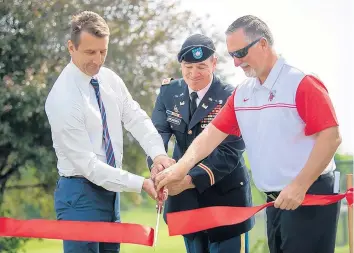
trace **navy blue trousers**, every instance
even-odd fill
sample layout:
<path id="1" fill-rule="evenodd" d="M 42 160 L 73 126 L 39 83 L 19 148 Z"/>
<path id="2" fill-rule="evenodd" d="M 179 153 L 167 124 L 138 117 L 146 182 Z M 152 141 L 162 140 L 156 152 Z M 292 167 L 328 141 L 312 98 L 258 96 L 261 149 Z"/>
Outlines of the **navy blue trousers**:
<path id="1" fill-rule="evenodd" d="M 112 192 L 108 191 L 103 188 L 96 185 L 84 178 L 71 177 L 69 178 L 62 177 L 58 180 L 54 195 L 54 199 L 56 215 L 58 220 L 91 221 L 120 222 L 120 216 L 119 193 Z M 82 241 L 63 241 L 64 253 L 118 253 L 120 250 L 120 245 L 116 243 L 80 242 Z"/>
<path id="2" fill-rule="evenodd" d="M 266 208 L 267 220 L 267 228 L 268 242 L 270 253 L 335 253 L 335 245 L 337 226 L 340 210 L 340 202 L 325 206 L 301 206 L 294 210 L 289 211 L 271 207 Z M 333 194 L 334 177 L 332 173 L 320 177 L 309 189 L 308 194 L 319 194 L 328 195 Z M 269 197 L 267 201 L 273 201 Z"/>
<path id="3" fill-rule="evenodd" d="M 230 238 L 230 239 L 219 242 L 215 242 L 211 243 L 209 242 L 207 234 L 202 232 L 196 234 L 192 240 L 184 236 L 184 240 L 187 253 L 249 253 L 248 237 L 248 233 L 243 234 L 243 235 Z"/>

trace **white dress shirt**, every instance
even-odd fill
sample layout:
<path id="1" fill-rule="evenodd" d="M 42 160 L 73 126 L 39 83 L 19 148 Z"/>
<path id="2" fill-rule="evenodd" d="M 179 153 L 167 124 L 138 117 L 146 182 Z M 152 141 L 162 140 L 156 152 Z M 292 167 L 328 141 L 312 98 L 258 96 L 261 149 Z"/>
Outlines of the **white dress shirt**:
<path id="1" fill-rule="evenodd" d="M 60 176 L 83 176 L 95 184 L 114 192 L 141 192 L 144 178 L 122 169 L 123 141 L 123 134 L 122 125 L 130 132 L 139 143 L 145 152 L 153 159 L 158 155 L 166 155 L 162 139 L 146 113 L 132 97 L 122 79 L 115 73 L 108 68 L 102 67 L 96 76 L 99 82 L 101 98 L 105 107 L 107 123 L 116 161 L 116 168 L 112 167 L 106 163 L 106 158 L 104 144 L 102 136 L 103 129 L 101 116 L 94 89 L 90 83 L 92 77 L 85 74 L 71 61 L 64 69 L 56 81 L 46 100 L 45 109 L 51 128 L 53 144 L 58 160 L 57 167 Z"/>
<path id="2" fill-rule="evenodd" d="M 193 92 L 197 92 L 198 97 L 196 101 L 197 105 L 198 108 L 199 104 L 207 92 L 210 87 L 213 80 L 213 76 L 210 82 L 207 86 L 202 89 L 198 91 L 196 91 L 192 90 L 188 85 L 189 95 Z"/>

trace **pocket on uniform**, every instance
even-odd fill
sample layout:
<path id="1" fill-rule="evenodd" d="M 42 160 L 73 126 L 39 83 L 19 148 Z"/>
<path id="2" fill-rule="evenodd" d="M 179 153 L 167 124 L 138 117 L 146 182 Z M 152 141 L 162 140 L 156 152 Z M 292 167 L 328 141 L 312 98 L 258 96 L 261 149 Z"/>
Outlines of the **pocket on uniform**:
<path id="1" fill-rule="evenodd" d="M 218 187 L 218 192 L 223 195 L 230 194 L 232 194 L 234 191 L 242 193 L 242 194 L 247 191 L 250 187 L 249 183 L 246 181 L 239 181 L 241 182 L 236 182 L 232 184 L 223 185 Z"/>
<path id="2" fill-rule="evenodd" d="M 243 188 L 247 187 L 245 190 L 250 187 L 249 183 L 250 179 L 250 176 L 248 172 L 246 167 L 242 167 L 236 166 L 232 173 L 224 177 L 221 181 L 216 184 L 217 191 L 221 193 L 222 194 L 226 194 L 232 191 L 236 190 L 240 190 Z"/>
<path id="3" fill-rule="evenodd" d="M 170 116 L 168 117 L 167 118 L 168 123 L 169 121 L 170 127 L 172 130 L 173 131 L 177 131 L 183 133 L 185 132 L 186 128 L 186 123 L 182 120 L 184 119 L 178 118 L 174 118 Z"/>
<path id="4" fill-rule="evenodd" d="M 75 208 L 75 207 L 79 200 L 83 197 L 84 193 L 84 182 L 80 179 L 82 178 L 75 179 L 77 178 L 72 178 L 70 179 L 60 179 L 60 180 L 54 194 L 55 196 L 55 204 L 57 208 L 61 208 L 66 207 Z"/>

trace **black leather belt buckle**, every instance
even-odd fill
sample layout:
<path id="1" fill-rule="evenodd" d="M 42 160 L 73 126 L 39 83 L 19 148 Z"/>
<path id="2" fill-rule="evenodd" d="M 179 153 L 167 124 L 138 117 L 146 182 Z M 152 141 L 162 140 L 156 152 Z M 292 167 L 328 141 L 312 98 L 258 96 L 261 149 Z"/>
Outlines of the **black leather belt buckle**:
<path id="1" fill-rule="evenodd" d="M 275 199 L 279 196 L 280 192 L 266 192 L 264 193 L 268 196 L 267 197 L 273 200 L 277 200 Z"/>

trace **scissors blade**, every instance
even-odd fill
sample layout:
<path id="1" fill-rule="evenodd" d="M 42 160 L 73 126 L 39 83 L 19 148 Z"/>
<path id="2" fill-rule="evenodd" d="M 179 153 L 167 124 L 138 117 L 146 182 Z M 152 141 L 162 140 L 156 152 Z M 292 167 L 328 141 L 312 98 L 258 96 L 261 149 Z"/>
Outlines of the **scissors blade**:
<path id="1" fill-rule="evenodd" d="M 164 201 L 161 202 L 163 203 L 159 202 L 157 210 L 157 217 L 155 229 L 154 234 L 154 251 L 157 244 L 159 228 L 160 218 L 164 205 Z M 160 197 L 162 197 L 164 192 L 164 189 L 160 189 Z"/>
<path id="2" fill-rule="evenodd" d="M 157 217 L 155 229 L 154 234 L 154 245 L 153 243 L 154 248 L 156 247 L 157 243 L 159 228 L 160 218 L 163 207 L 164 206 L 160 205 L 158 207 L 157 213 Z"/>

